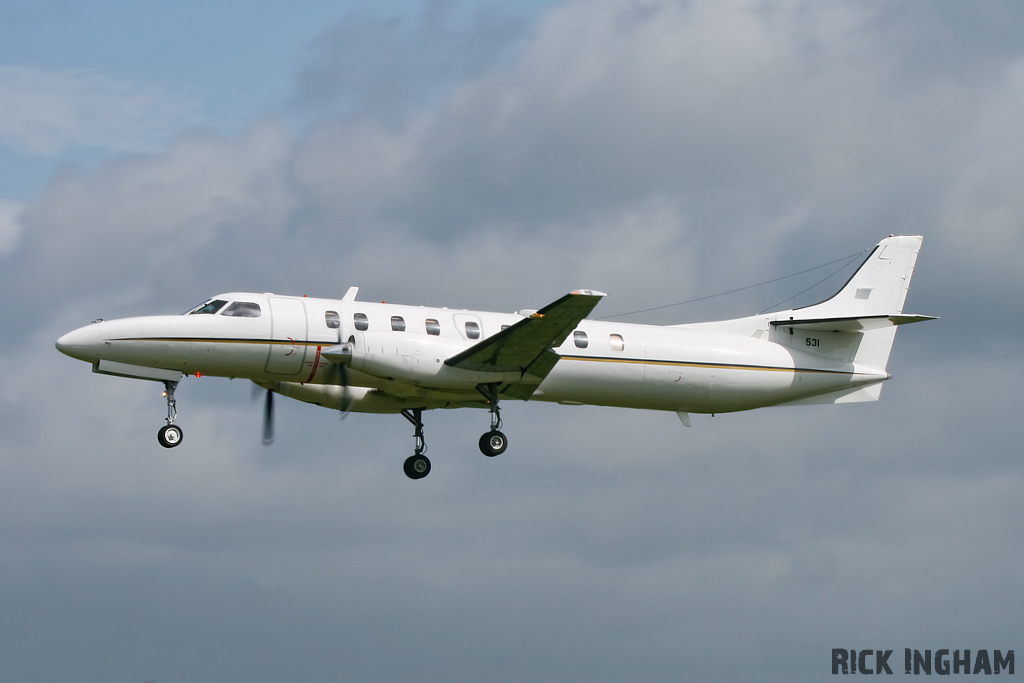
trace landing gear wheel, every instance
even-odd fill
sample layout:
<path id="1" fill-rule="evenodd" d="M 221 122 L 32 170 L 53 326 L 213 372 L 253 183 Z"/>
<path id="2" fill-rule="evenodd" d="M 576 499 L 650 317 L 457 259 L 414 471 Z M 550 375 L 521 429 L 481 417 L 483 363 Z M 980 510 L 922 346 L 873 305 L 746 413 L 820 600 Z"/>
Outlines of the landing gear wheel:
<path id="1" fill-rule="evenodd" d="M 506 450 L 508 444 L 507 439 L 503 433 L 497 430 L 493 430 L 482 435 L 479 442 L 479 446 L 481 451 L 485 456 L 494 457 L 502 453 Z"/>
<path id="2" fill-rule="evenodd" d="M 420 479 L 428 475 L 431 469 L 431 464 L 429 460 L 425 455 L 417 454 L 408 458 L 404 464 L 404 473 L 411 479 Z"/>
<path id="3" fill-rule="evenodd" d="M 180 427 L 173 424 L 162 427 L 158 432 L 157 438 L 160 445 L 166 448 L 172 448 L 180 444 L 183 438 L 183 433 Z"/>

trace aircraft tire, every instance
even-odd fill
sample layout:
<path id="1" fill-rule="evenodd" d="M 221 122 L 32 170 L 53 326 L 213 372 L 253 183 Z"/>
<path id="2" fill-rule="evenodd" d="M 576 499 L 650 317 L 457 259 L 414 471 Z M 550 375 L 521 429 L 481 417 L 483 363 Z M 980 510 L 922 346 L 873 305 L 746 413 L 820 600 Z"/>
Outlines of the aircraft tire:
<path id="1" fill-rule="evenodd" d="M 431 464 L 428 458 L 423 455 L 414 455 L 405 460 L 404 467 L 404 472 L 409 478 L 415 480 L 420 479 L 428 475 L 431 469 Z"/>
<path id="2" fill-rule="evenodd" d="M 162 427 L 158 432 L 157 438 L 160 445 L 166 448 L 172 448 L 180 444 L 183 438 L 183 433 L 180 427 L 172 424 Z"/>
<path id="3" fill-rule="evenodd" d="M 506 450 L 508 444 L 507 439 L 503 433 L 497 430 L 493 430 L 482 435 L 479 442 L 479 446 L 482 453 L 488 457 L 494 457 L 502 453 Z"/>

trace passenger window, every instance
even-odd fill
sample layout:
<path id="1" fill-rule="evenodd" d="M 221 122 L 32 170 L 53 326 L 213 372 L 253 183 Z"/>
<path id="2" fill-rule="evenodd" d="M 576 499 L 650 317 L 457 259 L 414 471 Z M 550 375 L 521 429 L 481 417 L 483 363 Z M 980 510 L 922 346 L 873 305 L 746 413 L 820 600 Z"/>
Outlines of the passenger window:
<path id="1" fill-rule="evenodd" d="M 623 337 L 617 334 L 611 334 L 609 338 L 609 342 L 611 347 L 613 351 L 624 351 L 624 342 Z"/>
<path id="2" fill-rule="evenodd" d="M 406 325 L 404 319 L 400 316 L 391 316 L 391 327 L 393 331 L 397 331 L 401 332 L 406 330 Z"/>
<path id="3" fill-rule="evenodd" d="M 441 329 L 439 322 L 435 319 L 426 319 L 425 326 L 427 334 L 435 336 L 440 335 Z"/>
<path id="4" fill-rule="evenodd" d="M 325 322 L 327 327 L 331 329 L 336 329 L 340 328 L 340 318 L 338 313 L 334 311 L 325 311 Z"/>
<path id="5" fill-rule="evenodd" d="M 473 321 L 467 321 L 465 324 L 465 328 L 466 336 L 470 339 L 479 339 L 481 334 L 480 327 L 478 323 Z"/>
<path id="6" fill-rule="evenodd" d="M 504 325 L 501 325 L 500 330 L 503 330 L 508 328 L 510 326 L 506 324 L 502 324 Z"/>
<path id="7" fill-rule="evenodd" d="M 366 314 L 360 313 L 355 313 L 353 316 L 353 321 L 355 329 L 359 331 L 364 331 L 368 330 L 369 324 Z"/>
<path id="8" fill-rule="evenodd" d="M 584 349 L 588 347 L 588 338 L 586 333 L 582 331 L 575 331 L 573 334 L 573 339 L 574 343 L 577 348 Z"/>
<path id="9" fill-rule="evenodd" d="M 205 314 L 214 314 L 222 308 L 227 302 L 223 300 L 211 300 L 194 309 L 190 313 L 190 315 Z"/>
<path id="10" fill-rule="evenodd" d="M 235 317 L 256 318 L 261 317 L 261 309 L 258 304 L 250 302 L 234 302 L 227 307 L 220 315 Z"/>

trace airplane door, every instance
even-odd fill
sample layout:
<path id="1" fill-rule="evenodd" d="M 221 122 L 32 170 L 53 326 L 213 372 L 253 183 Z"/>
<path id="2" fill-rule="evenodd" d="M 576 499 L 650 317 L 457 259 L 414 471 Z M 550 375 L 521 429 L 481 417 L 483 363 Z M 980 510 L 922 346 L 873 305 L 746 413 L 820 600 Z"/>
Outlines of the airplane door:
<path id="1" fill-rule="evenodd" d="M 302 371 L 306 347 L 306 315 L 303 300 L 269 297 L 272 319 L 272 328 L 270 349 L 266 370 L 269 373 L 293 375 Z"/>

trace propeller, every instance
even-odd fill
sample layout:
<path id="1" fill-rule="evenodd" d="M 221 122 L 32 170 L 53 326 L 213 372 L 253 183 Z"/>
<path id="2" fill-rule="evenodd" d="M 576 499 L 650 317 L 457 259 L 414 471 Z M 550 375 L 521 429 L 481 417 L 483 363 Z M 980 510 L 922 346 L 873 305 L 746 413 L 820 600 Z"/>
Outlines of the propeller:
<path id="1" fill-rule="evenodd" d="M 252 391 L 252 400 L 255 401 L 258 396 L 261 389 L 265 389 L 264 405 L 262 427 L 262 441 L 264 445 L 268 446 L 272 444 L 274 440 L 274 420 L 273 397 L 274 391 L 272 387 L 264 387 L 254 383 Z"/>
<path id="2" fill-rule="evenodd" d="M 268 388 L 265 398 L 263 418 L 262 431 L 262 440 L 263 444 L 268 446 L 272 444 L 274 440 L 273 398 L 274 392 Z"/>
<path id="3" fill-rule="evenodd" d="M 349 342 L 342 342 L 340 332 L 338 344 L 324 351 L 323 356 L 332 362 L 331 382 L 342 387 L 341 408 L 342 414 L 340 418 L 344 419 L 350 412 L 352 401 L 349 390 L 349 384 L 348 365 L 351 361 L 354 350 L 354 338 L 350 337 Z"/>

